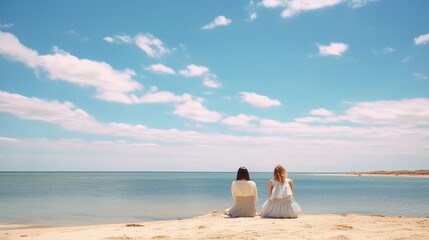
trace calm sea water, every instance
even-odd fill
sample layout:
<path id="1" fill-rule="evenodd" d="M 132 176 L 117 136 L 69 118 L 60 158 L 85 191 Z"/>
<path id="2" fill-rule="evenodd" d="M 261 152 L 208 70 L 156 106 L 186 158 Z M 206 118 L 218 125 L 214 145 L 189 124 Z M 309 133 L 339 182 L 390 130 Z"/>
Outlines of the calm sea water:
<path id="1" fill-rule="evenodd" d="M 230 186 L 235 177 L 235 173 L 159 172 L 0 172 L 0 225 L 17 224 L 55 224 L 62 225 L 106 223 L 185 218 L 205 214 L 214 210 L 222 211 L 233 204 L 230 192 Z M 293 179 L 295 184 L 295 198 L 305 213 L 313 214 L 324 213 L 350 213 L 396 215 L 424 217 L 429 216 L 429 178 L 377 177 L 356 177 L 322 176 L 298 173 L 292 173 L 288 176 Z M 267 183 L 272 173 L 251 173 L 251 177 L 257 184 L 259 195 L 258 210 L 267 198 Z"/>

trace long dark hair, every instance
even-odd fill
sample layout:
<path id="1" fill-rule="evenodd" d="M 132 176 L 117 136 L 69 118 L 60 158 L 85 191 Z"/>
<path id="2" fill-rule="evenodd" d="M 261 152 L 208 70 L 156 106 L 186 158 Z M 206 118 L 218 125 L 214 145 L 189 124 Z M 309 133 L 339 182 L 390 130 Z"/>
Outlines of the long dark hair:
<path id="1" fill-rule="evenodd" d="M 250 180 L 249 172 L 248 171 L 246 167 L 240 167 L 237 172 L 237 175 L 236 180 L 240 180 L 244 179 L 248 181 Z"/>

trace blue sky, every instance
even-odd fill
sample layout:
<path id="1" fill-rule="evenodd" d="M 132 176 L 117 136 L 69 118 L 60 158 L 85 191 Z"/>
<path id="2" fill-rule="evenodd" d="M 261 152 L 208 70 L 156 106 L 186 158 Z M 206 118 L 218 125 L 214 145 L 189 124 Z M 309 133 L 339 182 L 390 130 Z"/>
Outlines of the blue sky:
<path id="1" fill-rule="evenodd" d="M 233 171 L 243 165 L 254 171 L 270 171 L 279 162 L 290 171 L 340 171 L 394 169 L 429 169 L 429 163 L 429 2 L 424 0 L 406 1 L 364 0 L 172 1 L 0 1 L 0 170 L 180 170 Z"/>

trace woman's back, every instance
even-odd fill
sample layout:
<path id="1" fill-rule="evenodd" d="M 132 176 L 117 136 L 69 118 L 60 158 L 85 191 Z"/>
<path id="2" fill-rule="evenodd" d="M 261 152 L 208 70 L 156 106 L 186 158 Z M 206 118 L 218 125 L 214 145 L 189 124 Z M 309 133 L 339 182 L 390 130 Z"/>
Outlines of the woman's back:
<path id="1" fill-rule="evenodd" d="M 237 180 L 232 183 L 232 192 L 234 199 L 238 196 L 253 196 L 257 197 L 256 186 L 256 184 L 252 181 L 241 180 Z"/>
<path id="2" fill-rule="evenodd" d="M 290 179 L 286 179 L 285 183 L 283 185 L 282 183 L 274 179 L 272 180 L 273 186 L 271 197 L 272 199 L 283 198 L 291 198 L 293 194 L 292 191 L 292 190 L 289 184 Z"/>

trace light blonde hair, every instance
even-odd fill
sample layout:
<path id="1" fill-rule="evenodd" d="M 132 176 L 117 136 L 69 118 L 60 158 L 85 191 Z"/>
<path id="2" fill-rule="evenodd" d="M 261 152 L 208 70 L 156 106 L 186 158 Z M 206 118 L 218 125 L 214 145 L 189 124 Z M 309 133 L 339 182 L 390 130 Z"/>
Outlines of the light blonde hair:
<path id="1" fill-rule="evenodd" d="M 273 175 L 274 179 L 278 181 L 283 184 L 286 182 L 286 179 L 288 175 L 285 169 L 282 165 L 278 164 L 274 169 Z"/>

